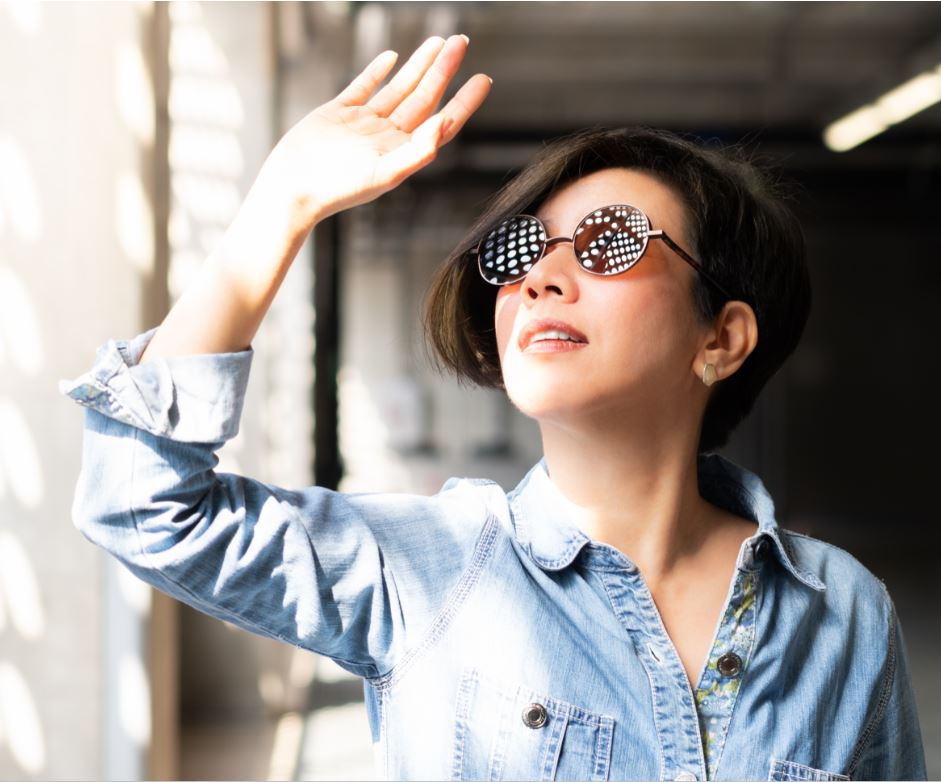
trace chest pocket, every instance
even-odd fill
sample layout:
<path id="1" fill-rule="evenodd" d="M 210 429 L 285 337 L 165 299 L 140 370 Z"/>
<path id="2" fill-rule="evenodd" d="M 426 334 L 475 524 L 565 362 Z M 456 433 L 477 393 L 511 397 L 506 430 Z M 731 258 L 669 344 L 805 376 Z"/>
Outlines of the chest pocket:
<path id="1" fill-rule="evenodd" d="M 457 702 L 452 779 L 525 780 L 608 780 L 614 722 L 613 718 L 592 713 L 575 705 L 520 687 L 506 687 L 481 677 L 476 670 L 468 670 L 462 677 Z"/>
<path id="2" fill-rule="evenodd" d="M 849 776 L 833 772 L 817 769 L 791 761 L 772 759 L 768 778 L 769 782 L 802 782 L 807 781 L 822 782 L 842 780 L 850 780 Z"/>

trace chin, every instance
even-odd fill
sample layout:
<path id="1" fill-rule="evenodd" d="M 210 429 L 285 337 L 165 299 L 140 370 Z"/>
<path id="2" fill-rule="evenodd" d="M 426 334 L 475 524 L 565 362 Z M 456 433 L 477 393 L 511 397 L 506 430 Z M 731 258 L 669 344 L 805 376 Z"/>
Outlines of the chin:
<path id="1" fill-rule="evenodd" d="M 515 365 L 511 362 L 503 367 L 504 388 L 509 399 L 518 410 L 529 418 L 547 421 L 565 419 L 574 420 L 598 414 L 610 415 L 613 410 L 623 409 L 638 392 L 632 383 L 620 378 L 620 382 L 612 382 L 607 378 L 600 378 L 583 372 L 574 377 L 569 373 L 551 371 L 541 372 L 537 368 Z"/>
<path id="2" fill-rule="evenodd" d="M 586 408 L 589 401 L 574 395 L 571 384 L 538 384 L 533 377 L 521 379 L 504 376 L 504 381 L 509 399 L 520 412 L 529 417 L 537 420 L 555 418 L 575 413 Z"/>

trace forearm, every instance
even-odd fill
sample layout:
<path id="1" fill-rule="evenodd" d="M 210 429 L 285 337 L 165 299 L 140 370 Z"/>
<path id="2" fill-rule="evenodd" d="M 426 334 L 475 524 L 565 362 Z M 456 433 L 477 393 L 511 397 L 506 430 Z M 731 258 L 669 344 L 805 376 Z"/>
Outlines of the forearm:
<path id="1" fill-rule="evenodd" d="M 467 36 L 453 35 L 447 41 L 435 36 L 426 41 L 384 88 L 369 99 L 395 63 L 394 51 L 381 53 L 337 97 L 309 113 L 282 137 L 265 163 L 232 225 L 156 332 L 140 362 L 159 357 L 237 352 L 248 348 L 303 241 L 320 218 L 374 200 L 435 159 L 439 147 L 454 136 L 483 101 L 490 89 L 491 78 L 479 74 L 469 79 L 440 112 L 432 113 L 460 64 L 467 46 Z"/>
<path id="2" fill-rule="evenodd" d="M 268 181 L 262 174 L 253 185 L 235 218 L 218 244 L 162 323 L 141 358 L 141 363 L 160 357 L 241 351 L 249 347 L 287 272 L 315 222 L 310 213 L 291 201 L 281 183 Z"/>

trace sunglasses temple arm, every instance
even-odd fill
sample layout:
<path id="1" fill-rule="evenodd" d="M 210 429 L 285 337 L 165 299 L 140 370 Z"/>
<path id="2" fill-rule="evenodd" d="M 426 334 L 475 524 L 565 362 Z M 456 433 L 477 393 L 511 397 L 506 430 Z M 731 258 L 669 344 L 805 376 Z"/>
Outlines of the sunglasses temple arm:
<path id="1" fill-rule="evenodd" d="M 656 229 L 649 232 L 649 236 L 655 238 L 660 238 L 678 255 L 698 272 L 721 292 L 730 300 L 734 298 L 713 277 L 706 272 L 701 263 L 693 258 L 677 244 L 661 229 Z"/>

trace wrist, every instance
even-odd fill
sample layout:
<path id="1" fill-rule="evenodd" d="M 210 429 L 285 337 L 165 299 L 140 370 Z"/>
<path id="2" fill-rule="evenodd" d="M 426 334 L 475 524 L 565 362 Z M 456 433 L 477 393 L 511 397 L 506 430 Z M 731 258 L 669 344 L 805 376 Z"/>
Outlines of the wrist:
<path id="1" fill-rule="evenodd" d="M 308 171 L 297 163 L 297 156 L 292 154 L 288 148 L 283 148 L 284 138 L 269 154 L 249 192 L 248 198 L 273 205 L 285 218 L 285 223 L 291 230 L 301 233 L 305 236 L 320 222 L 332 212 L 316 200 L 311 190 Z"/>
<path id="2" fill-rule="evenodd" d="M 289 179 L 270 170 L 263 169 L 249 190 L 239 211 L 236 221 L 258 223 L 253 228 L 268 232 L 271 237 L 278 236 L 288 240 L 302 234 L 305 237 L 320 219 L 320 212 L 310 200 L 291 186 Z"/>

